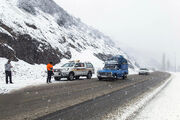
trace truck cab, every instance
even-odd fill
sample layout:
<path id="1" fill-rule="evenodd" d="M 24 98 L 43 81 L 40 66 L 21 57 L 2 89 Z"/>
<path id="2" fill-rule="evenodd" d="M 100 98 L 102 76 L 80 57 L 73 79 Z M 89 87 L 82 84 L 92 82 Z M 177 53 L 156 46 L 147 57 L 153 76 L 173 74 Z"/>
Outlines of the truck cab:
<path id="1" fill-rule="evenodd" d="M 113 80 L 117 79 L 122 78 L 124 79 L 127 78 L 128 72 L 128 63 L 126 59 L 122 56 L 115 56 L 111 58 L 106 61 L 103 69 L 98 71 L 97 74 L 97 76 L 99 80 L 108 79 L 115 79 Z"/>

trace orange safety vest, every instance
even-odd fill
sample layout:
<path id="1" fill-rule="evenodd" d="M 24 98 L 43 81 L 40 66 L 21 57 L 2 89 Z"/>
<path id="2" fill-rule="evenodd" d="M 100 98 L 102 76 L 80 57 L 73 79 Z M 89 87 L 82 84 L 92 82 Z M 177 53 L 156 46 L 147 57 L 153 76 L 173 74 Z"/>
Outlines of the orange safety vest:
<path id="1" fill-rule="evenodd" d="M 47 64 L 47 70 L 49 71 L 53 71 L 53 65 L 51 64 Z"/>

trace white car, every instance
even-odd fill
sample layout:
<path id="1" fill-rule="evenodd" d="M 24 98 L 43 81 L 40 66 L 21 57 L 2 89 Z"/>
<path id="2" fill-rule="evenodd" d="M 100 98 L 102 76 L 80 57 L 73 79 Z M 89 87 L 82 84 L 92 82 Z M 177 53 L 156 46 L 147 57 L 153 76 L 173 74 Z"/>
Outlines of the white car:
<path id="1" fill-rule="evenodd" d="M 60 80 L 62 78 L 67 78 L 68 80 L 79 79 L 80 76 L 85 76 L 88 78 L 86 79 L 91 79 L 92 75 L 93 73 L 94 75 L 94 69 L 93 65 L 89 62 L 72 61 L 71 61 L 70 62 L 65 64 L 59 69 L 54 69 L 54 79 L 56 80 Z"/>
<path id="2" fill-rule="evenodd" d="M 150 73 L 149 69 L 145 68 L 140 68 L 139 73 L 139 75 L 149 75 Z"/>

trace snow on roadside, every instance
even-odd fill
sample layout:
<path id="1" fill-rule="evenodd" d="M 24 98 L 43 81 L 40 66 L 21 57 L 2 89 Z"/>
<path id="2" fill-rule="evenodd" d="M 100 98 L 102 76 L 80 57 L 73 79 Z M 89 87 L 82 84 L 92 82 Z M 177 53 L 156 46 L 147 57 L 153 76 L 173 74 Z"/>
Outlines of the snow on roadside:
<path id="1" fill-rule="evenodd" d="M 21 61 L 15 62 L 11 62 L 12 66 L 13 66 L 12 71 L 12 80 L 14 84 L 5 84 L 5 75 L 4 64 L 7 63 L 8 60 L 4 58 L 0 58 L 0 62 L 2 67 L 0 70 L 0 94 L 5 93 L 7 93 L 13 90 L 16 90 L 24 87 L 33 85 L 42 84 L 46 82 L 46 77 L 45 79 L 46 74 L 46 72 L 45 74 L 46 69 L 45 65 L 31 65 L 25 62 L 20 60 Z"/>
<path id="2" fill-rule="evenodd" d="M 134 101 L 129 101 L 131 102 L 127 105 L 120 108 L 114 113 L 112 113 L 107 116 L 107 120 L 121 120 L 134 119 L 135 114 L 136 116 L 137 111 L 141 110 L 147 103 L 159 93 L 162 89 L 166 87 L 166 86 L 173 78 L 173 76 L 172 76 L 164 83 L 162 84 L 164 85 L 162 85 L 149 93 L 146 94 L 141 96 L 137 101 L 136 99 L 134 103 Z M 155 120 L 157 119 L 152 119 Z M 132 117 L 133 115 L 133 119 Z"/>
<path id="3" fill-rule="evenodd" d="M 175 73 L 175 77 L 172 81 L 167 87 L 167 88 L 162 91 L 161 94 L 160 94 L 147 105 L 139 114 L 136 118 L 135 120 L 145 120 L 143 119 L 150 120 L 180 120 L 180 97 L 179 93 L 180 89 L 180 73 Z"/>

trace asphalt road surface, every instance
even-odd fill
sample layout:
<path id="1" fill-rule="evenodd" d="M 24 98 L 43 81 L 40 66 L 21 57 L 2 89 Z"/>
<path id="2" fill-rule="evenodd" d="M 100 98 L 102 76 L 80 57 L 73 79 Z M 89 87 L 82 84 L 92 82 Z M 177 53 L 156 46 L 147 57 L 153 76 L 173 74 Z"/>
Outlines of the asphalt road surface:
<path id="1" fill-rule="evenodd" d="M 39 120 L 96 120 L 100 120 L 103 116 L 124 104 L 129 100 L 134 98 L 151 89 L 159 84 L 160 84 L 170 77 L 170 74 L 166 73 L 158 72 L 154 72 L 147 76 L 141 75 L 142 76 L 136 75 L 130 75 L 126 80 L 106 81 L 98 81 L 97 79 L 93 79 L 89 80 L 83 79 L 72 81 L 65 83 L 61 83 L 61 81 L 58 83 L 44 85 L 31 87 L 27 88 L 8 94 L 4 95 L 0 95 L 0 120 L 30 120 L 34 119 Z"/>

